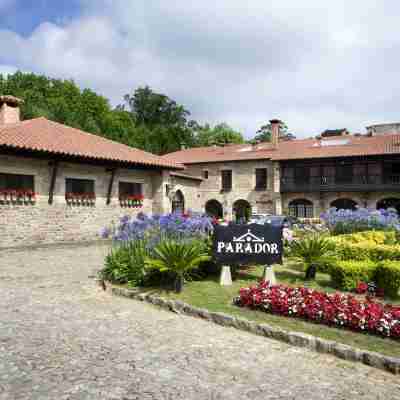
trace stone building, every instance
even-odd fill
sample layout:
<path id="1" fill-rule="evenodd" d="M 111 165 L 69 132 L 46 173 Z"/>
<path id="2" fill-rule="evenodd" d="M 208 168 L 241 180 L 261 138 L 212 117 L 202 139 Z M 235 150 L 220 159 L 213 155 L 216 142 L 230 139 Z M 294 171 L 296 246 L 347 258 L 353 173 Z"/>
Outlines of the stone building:
<path id="1" fill-rule="evenodd" d="M 171 174 L 183 170 L 182 166 L 157 156 L 42 118 L 23 121 L 19 121 L 19 108 L 20 100 L 11 96 L 0 96 L 0 248 L 45 243 L 69 241 L 89 241 L 98 238 L 101 229 L 124 215 L 133 215 L 141 211 L 149 213 L 163 213 L 171 211 L 171 201 L 168 196 L 167 189 Z"/>
<path id="2" fill-rule="evenodd" d="M 249 213 L 263 213 L 288 214 L 303 218 L 315 218 L 330 207 L 334 207 L 347 209 L 362 206 L 373 208 L 382 208 L 395 207 L 400 213 L 400 134 L 360 135 L 352 135 L 345 130 L 331 131 L 314 139 L 279 141 L 279 120 L 272 120 L 273 131 L 271 143 L 232 145 L 221 147 L 216 146 L 188 149 L 166 155 L 164 159 L 184 164 L 186 168 L 185 174 L 203 178 L 197 182 L 197 193 L 193 188 L 187 193 L 181 187 L 181 196 L 185 202 L 185 206 L 199 212 L 207 212 L 230 219 Z"/>

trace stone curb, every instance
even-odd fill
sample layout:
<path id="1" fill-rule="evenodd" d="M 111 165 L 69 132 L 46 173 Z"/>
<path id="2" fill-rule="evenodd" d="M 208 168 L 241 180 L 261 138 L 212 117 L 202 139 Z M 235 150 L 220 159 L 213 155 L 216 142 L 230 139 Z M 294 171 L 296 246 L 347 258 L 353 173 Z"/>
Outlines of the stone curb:
<path id="1" fill-rule="evenodd" d="M 205 309 L 198 308 L 178 300 L 169 300 L 133 289 L 114 287 L 109 284 L 107 289 L 114 295 L 131 298 L 137 300 L 147 302 L 160 307 L 168 311 L 203 319 L 225 327 L 231 327 L 258 335 L 281 341 L 295 346 L 307 348 L 320 353 L 330 354 L 342 359 L 355 362 L 360 362 L 369 366 L 390 372 L 394 374 L 400 374 L 400 358 L 396 358 L 387 356 L 377 353 L 359 349 L 333 341 L 326 340 L 307 334 L 299 332 L 289 332 L 277 327 L 271 326 L 267 324 L 261 324 L 241 318 L 218 312 L 211 312 Z"/>

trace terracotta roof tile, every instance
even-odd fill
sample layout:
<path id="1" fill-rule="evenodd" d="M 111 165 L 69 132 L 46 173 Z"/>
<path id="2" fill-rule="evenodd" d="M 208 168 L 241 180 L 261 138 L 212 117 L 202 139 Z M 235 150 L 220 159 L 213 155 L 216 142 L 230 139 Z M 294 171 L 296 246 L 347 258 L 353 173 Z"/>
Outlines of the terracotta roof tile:
<path id="1" fill-rule="evenodd" d="M 183 169 L 183 166 L 172 161 L 123 144 L 58 123 L 42 118 L 37 118 L 10 125 L 0 125 L 0 146 L 16 149 L 45 152 L 49 153 L 96 160 L 101 160 L 161 167 L 175 169 Z"/>
<path id="2" fill-rule="evenodd" d="M 338 157 L 361 156 L 400 154 L 400 134 L 371 136 L 354 136 L 350 135 L 324 138 L 322 140 L 314 139 L 303 139 L 279 142 L 278 147 L 274 149 L 270 143 L 262 143 L 256 146 L 248 145 L 230 145 L 223 147 L 205 147 L 188 149 L 168 154 L 163 157 L 165 159 L 185 164 L 215 162 L 265 159 L 278 160 L 285 160 Z"/>

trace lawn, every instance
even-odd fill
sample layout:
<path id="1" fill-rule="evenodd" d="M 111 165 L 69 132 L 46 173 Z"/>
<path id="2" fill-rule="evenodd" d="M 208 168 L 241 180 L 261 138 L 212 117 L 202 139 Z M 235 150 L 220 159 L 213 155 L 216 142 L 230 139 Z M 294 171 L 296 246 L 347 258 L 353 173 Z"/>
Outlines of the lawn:
<path id="1" fill-rule="evenodd" d="M 262 277 L 262 267 L 251 267 L 244 271 L 239 272 L 237 277 L 232 286 L 225 287 L 219 286 L 218 277 L 210 277 L 205 280 L 187 282 L 182 293 L 178 294 L 174 292 L 156 288 L 149 288 L 145 290 L 166 298 L 178 299 L 197 307 L 203 308 L 213 311 L 222 312 L 258 322 L 280 327 L 286 330 L 307 333 L 328 340 L 332 340 L 358 348 L 377 352 L 391 356 L 400 357 L 400 342 L 377 336 L 358 333 L 343 329 L 343 330 L 297 319 L 270 314 L 245 308 L 240 308 L 232 304 L 233 297 L 237 296 L 241 287 L 246 287 L 254 283 Z M 282 266 L 274 266 L 278 282 L 296 286 L 304 286 L 304 274 L 296 264 L 287 263 Z M 310 283 L 309 287 L 328 292 L 336 291 L 330 287 L 330 277 L 326 274 L 318 273 L 315 282 Z"/>

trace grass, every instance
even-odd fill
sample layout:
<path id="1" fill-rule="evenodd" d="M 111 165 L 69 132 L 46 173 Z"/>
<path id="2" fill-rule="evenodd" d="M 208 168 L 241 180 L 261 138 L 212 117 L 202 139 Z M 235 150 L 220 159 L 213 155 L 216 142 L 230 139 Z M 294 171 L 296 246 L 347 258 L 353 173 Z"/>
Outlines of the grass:
<path id="1" fill-rule="evenodd" d="M 222 312 L 257 322 L 281 327 L 286 330 L 307 333 L 321 338 L 338 342 L 362 349 L 378 352 L 390 356 L 400 357 L 400 343 L 394 340 L 377 336 L 359 333 L 318 324 L 299 319 L 280 316 L 245 308 L 240 308 L 232 304 L 233 297 L 238 296 L 240 287 L 246 287 L 254 283 L 262 277 L 262 267 L 257 266 L 239 272 L 237 277 L 232 286 L 220 286 L 218 277 L 210 277 L 205 280 L 186 282 L 182 293 L 178 294 L 172 291 L 158 288 L 145 288 L 146 291 L 168 298 L 181 300 L 194 306 L 207 309 L 211 311 Z M 277 279 L 280 283 L 291 285 L 304 285 L 304 274 L 299 265 L 286 263 L 282 266 L 274 266 Z M 328 274 L 317 273 L 316 280 L 310 283 L 309 287 L 328 292 L 336 291 L 330 287 L 330 278 Z"/>

